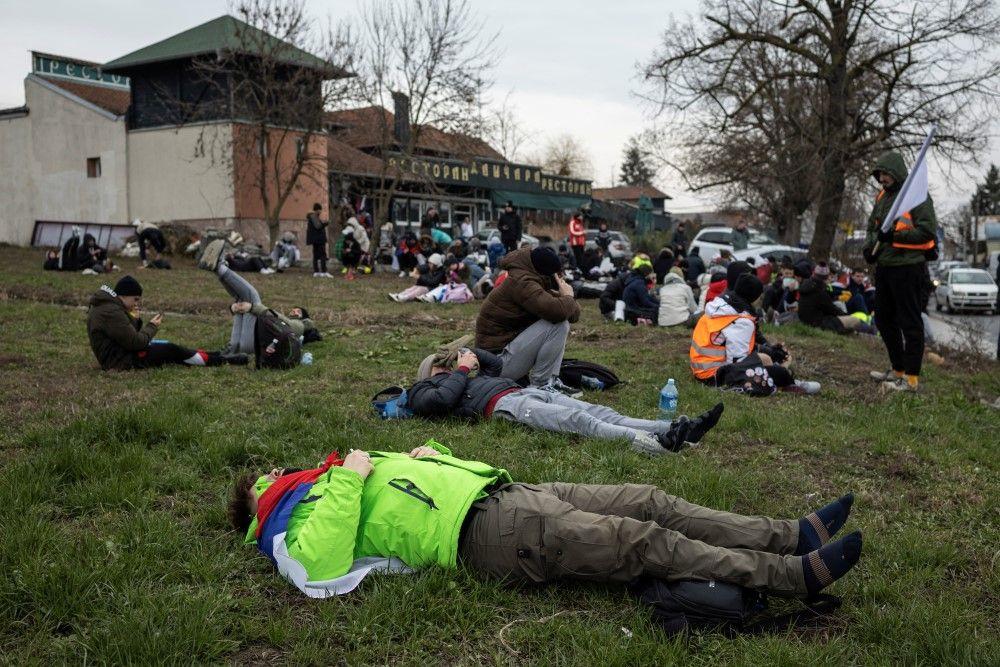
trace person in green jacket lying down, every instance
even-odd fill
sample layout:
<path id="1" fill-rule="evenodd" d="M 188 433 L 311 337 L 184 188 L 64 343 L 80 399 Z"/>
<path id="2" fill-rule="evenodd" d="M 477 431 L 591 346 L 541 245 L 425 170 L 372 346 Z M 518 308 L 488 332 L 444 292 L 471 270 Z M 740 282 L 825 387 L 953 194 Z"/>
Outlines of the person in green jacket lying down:
<path id="1" fill-rule="evenodd" d="M 647 485 L 527 484 L 515 483 L 505 469 L 454 457 L 447 448 L 431 440 L 408 453 L 352 451 L 341 461 L 335 451 L 316 470 L 276 469 L 265 475 L 244 474 L 235 483 L 228 511 L 232 524 L 275 563 L 280 574 L 309 596 L 321 598 L 352 591 L 370 571 L 406 572 L 429 566 L 455 568 L 459 564 L 517 583 L 548 583 L 564 579 L 626 583 L 645 574 L 667 580 L 691 579 L 720 580 L 785 596 L 810 596 L 842 576 L 859 560 L 863 541 L 859 531 L 832 541 L 849 516 L 853 497 L 850 493 L 801 519 L 783 520 L 741 515 L 700 507 Z"/>

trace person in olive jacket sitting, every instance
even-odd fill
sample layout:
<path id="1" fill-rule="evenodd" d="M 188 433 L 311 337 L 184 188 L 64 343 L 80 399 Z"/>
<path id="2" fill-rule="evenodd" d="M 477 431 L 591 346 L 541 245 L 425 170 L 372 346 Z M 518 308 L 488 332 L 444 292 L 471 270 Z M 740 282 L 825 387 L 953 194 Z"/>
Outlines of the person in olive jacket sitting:
<path id="1" fill-rule="evenodd" d="M 550 248 L 541 247 L 536 249 L 522 248 L 506 255 L 500 262 L 500 268 L 508 272 L 506 279 L 489 293 L 479 312 L 476 323 L 476 345 L 499 356 L 503 363 L 502 376 L 517 380 L 527 375 L 531 386 L 568 391 L 558 378 L 571 323 L 579 319 L 580 309 L 571 286 L 559 275 L 561 265 L 557 254 Z"/>
<path id="2" fill-rule="evenodd" d="M 202 349 L 189 349 L 164 341 L 154 340 L 163 318 L 161 314 L 156 314 L 145 325 L 137 315 L 141 304 L 142 288 L 138 281 L 131 276 L 123 276 L 113 289 L 104 284 L 91 298 L 87 318 L 87 330 L 92 351 L 104 370 L 125 370 L 155 367 L 167 364 L 179 364 L 193 366 L 217 366 L 225 364 L 246 365 L 249 358 L 244 354 L 224 355 L 219 352 L 207 352 Z"/>

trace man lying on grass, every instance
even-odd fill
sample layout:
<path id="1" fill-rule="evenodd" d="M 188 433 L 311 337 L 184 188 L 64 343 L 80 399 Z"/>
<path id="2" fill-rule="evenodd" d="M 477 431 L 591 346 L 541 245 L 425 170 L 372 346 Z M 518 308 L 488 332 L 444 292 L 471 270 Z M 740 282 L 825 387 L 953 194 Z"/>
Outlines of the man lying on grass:
<path id="1" fill-rule="evenodd" d="M 605 406 L 591 404 L 568 396 L 553 388 L 523 387 L 513 380 L 502 377 L 503 363 L 501 357 L 480 349 L 463 349 L 455 351 L 444 351 L 425 357 L 418 370 L 418 382 L 408 390 L 407 406 L 419 417 L 503 418 L 543 430 L 607 439 L 627 439 L 635 451 L 653 456 L 679 451 L 686 445 L 695 444 L 718 422 L 724 407 L 722 402 L 693 420 L 684 415 L 673 421 L 655 421 L 626 417 Z"/>
<path id="2" fill-rule="evenodd" d="M 87 317 L 87 333 L 92 350 L 103 370 L 124 370 L 148 368 L 171 364 L 194 366 L 217 366 L 225 364 L 245 365 L 249 362 L 246 354 L 226 354 L 199 349 L 193 350 L 165 341 L 156 340 L 155 336 L 162 321 L 162 314 L 155 314 L 145 325 L 138 316 L 142 294 L 142 288 L 138 281 L 130 276 L 123 276 L 113 289 L 104 284 L 90 299 Z"/>
<path id="3" fill-rule="evenodd" d="M 247 474 L 237 479 L 227 513 L 233 525 L 274 562 L 282 575 L 310 597 L 323 597 L 350 592 L 371 570 L 402 571 L 428 566 L 455 568 L 459 564 L 516 583 L 546 583 L 561 580 L 626 583 L 644 575 L 670 580 L 719 580 L 784 596 L 811 596 L 845 574 L 859 559 L 863 542 L 860 531 L 830 542 L 848 518 L 854 496 L 848 494 L 800 520 L 781 520 L 746 516 L 699 507 L 649 485 L 515 484 L 507 471 L 484 463 L 455 458 L 446 447 L 432 441 L 407 453 L 353 451 L 341 462 L 335 452 L 314 470 L 275 469 L 264 475 Z"/>

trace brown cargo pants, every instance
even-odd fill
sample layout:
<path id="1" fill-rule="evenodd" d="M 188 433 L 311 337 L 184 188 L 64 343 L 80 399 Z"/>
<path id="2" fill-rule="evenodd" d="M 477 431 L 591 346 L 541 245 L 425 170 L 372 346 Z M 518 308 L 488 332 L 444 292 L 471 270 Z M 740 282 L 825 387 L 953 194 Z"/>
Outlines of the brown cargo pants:
<path id="1" fill-rule="evenodd" d="M 703 508 L 647 485 L 594 485 L 553 483 L 505 485 L 472 507 L 460 540 L 460 558 L 470 567 L 513 582 L 544 583 L 564 578 L 594 581 L 627 583 L 643 574 L 669 580 L 689 579 L 720 580 L 785 596 L 806 596 L 801 559 L 792 555 L 798 542 L 798 522 L 746 516 Z"/>

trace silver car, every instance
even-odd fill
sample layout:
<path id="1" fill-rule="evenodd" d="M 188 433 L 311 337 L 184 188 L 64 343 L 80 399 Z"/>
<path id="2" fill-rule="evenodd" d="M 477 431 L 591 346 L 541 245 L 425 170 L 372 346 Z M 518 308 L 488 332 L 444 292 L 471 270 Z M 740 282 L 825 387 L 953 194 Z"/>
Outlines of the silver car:
<path id="1" fill-rule="evenodd" d="M 631 244 L 627 235 L 622 232 L 614 230 L 608 230 L 611 240 L 608 250 L 611 259 L 616 262 L 624 262 L 630 260 L 633 255 Z M 593 229 L 585 229 L 586 237 L 586 248 L 597 248 L 596 240 L 599 230 Z"/>
<path id="2" fill-rule="evenodd" d="M 935 290 L 935 306 L 938 311 L 944 309 L 950 313 L 960 310 L 978 310 L 987 312 L 996 310 L 998 287 L 989 273 L 981 269 L 963 268 L 955 268 L 950 270 L 940 279 L 940 283 Z"/>

